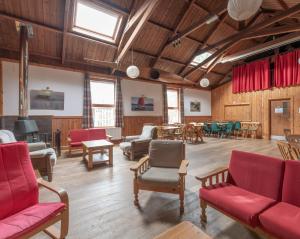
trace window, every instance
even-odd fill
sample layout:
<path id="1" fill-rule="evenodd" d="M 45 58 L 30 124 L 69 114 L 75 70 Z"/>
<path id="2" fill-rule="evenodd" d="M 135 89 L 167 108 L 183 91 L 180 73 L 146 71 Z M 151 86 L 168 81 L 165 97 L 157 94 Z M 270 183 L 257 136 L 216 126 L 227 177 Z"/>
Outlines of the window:
<path id="1" fill-rule="evenodd" d="M 77 5 L 76 5 L 74 22 L 73 26 L 73 30 L 80 33 L 96 38 L 112 42 L 115 42 L 122 18 L 118 13 L 105 9 L 97 5 L 92 3 L 85 0 L 77 0 Z"/>
<path id="2" fill-rule="evenodd" d="M 91 81 L 91 96 L 93 115 L 94 122 L 94 126 L 97 127 L 114 126 L 115 124 L 115 86 L 114 82 L 104 81 Z"/>
<path id="3" fill-rule="evenodd" d="M 196 66 L 201 63 L 213 54 L 209 52 L 204 52 L 206 53 L 203 53 L 197 56 L 192 60 L 191 65 Z M 207 68 L 210 63 L 210 62 L 206 64 L 202 67 Z"/>
<path id="4" fill-rule="evenodd" d="M 179 94 L 178 90 L 170 89 L 168 89 L 167 92 L 168 113 L 168 123 L 171 124 L 180 122 L 179 111 Z"/>

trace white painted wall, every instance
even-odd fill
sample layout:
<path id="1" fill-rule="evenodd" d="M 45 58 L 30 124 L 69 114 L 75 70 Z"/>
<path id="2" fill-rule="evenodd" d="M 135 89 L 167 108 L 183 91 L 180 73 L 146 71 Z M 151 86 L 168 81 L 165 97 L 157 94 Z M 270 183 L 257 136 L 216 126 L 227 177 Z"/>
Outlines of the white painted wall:
<path id="1" fill-rule="evenodd" d="M 29 82 L 28 86 L 29 90 L 33 89 L 38 90 L 50 87 L 51 90 L 65 93 L 64 110 L 29 110 L 29 115 L 43 115 L 66 116 L 78 116 L 82 115 L 83 105 L 83 74 L 81 73 L 50 68 L 34 66 L 29 66 Z M 3 85 L 4 115 L 18 115 L 18 87 L 19 67 L 18 63 L 3 62 Z"/>
<path id="2" fill-rule="evenodd" d="M 124 112 L 124 116 L 162 116 L 163 112 L 162 107 L 163 109 L 162 85 L 143 82 L 139 82 L 135 80 L 122 80 L 121 86 L 122 88 L 123 104 Z M 142 96 L 143 95 L 146 97 L 153 98 L 154 100 L 154 111 L 142 111 L 144 112 L 136 111 L 131 111 L 131 97 L 137 96 L 136 97 Z"/>
<path id="3" fill-rule="evenodd" d="M 200 90 L 190 89 L 184 89 L 184 108 L 185 116 L 211 116 L 211 92 L 209 91 Z M 192 101 L 197 101 L 201 102 L 201 112 L 190 112 L 190 102 Z"/>

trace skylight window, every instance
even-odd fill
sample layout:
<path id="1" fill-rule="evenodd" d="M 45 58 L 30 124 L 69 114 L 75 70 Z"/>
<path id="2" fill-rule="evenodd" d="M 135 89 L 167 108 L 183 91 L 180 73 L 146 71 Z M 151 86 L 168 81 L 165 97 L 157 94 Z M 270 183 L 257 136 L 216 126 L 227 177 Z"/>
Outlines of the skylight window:
<path id="1" fill-rule="evenodd" d="M 75 15 L 73 30 L 80 33 L 96 38 L 101 39 L 106 41 L 115 42 L 116 38 L 122 18 L 119 14 L 110 10 L 105 9 L 99 6 L 89 2 L 85 0 L 77 0 L 76 10 Z"/>
<path id="2" fill-rule="evenodd" d="M 209 52 L 205 52 L 197 56 L 192 60 L 191 65 L 196 66 L 201 63 L 213 54 Z M 207 68 L 210 62 L 206 64 L 202 67 Z"/>

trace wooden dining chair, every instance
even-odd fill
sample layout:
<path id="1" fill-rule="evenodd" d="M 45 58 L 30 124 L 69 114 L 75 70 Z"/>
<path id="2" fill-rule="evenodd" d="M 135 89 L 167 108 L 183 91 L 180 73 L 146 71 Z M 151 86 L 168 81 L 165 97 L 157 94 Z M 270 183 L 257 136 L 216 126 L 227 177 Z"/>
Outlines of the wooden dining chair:
<path id="1" fill-rule="evenodd" d="M 284 160 L 291 160 L 292 158 L 291 154 L 290 147 L 289 143 L 284 141 L 277 141 L 277 145 L 282 156 Z"/>
<path id="2" fill-rule="evenodd" d="M 290 154 L 292 159 L 295 160 L 300 160 L 300 144 L 298 143 L 289 143 L 290 149 Z"/>

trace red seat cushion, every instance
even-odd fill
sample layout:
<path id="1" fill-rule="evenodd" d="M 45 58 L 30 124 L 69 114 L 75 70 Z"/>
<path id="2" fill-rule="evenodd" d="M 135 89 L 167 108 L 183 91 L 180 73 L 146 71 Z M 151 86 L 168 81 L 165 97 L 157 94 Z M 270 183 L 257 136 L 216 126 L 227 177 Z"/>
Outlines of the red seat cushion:
<path id="1" fill-rule="evenodd" d="M 70 146 L 73 147 L 81 147 L 82 145 L 82 143 L 80 142 L 74 142 L 70 143 Z"/>
<path id="2" fill-rule="evenodd" d="M 289 160 L 285 161 L 285 170 L 282 194 L 282 201 L 288 203 L 292 204 L 296 206 L 300 207 L 300 189 L 299 191 L 300 185 L 300 161 L 296 161 Z"/>
<path id="3" fill-rule="evenodd" d="M 0 145 L 0 220 L 10 216 L 20 211 L 37 203 L 38 201 L 38 188 L 35 175 L 33 170 L 31 161 L 29 156 L 28 147 L 26 143 L 22 142 L 17 143 L 5 144 Z"/>
<path id="4" fill-rule="evenodd" d="M 233 185 L 235 185 L 248 191 L 267 197 L 280 201 L 281 197 L 282 186 L 284 171 L 284 161 L 279 159 L 263 155 L 245 152 L 237 151 L 232 151 L 231 161 L 229 167 L 229 174 L 227 182 Z"/>
<path id="5" fill-rule="evenodd" d="M 69 136 L 71 140 L 71 142 L 77 142 L 88 141 L 89 139 L 89 134 L 88 130 L 84 129 L 77 129 L 75 130 L 71 130 Z"/>
<path id="6" fill-rule="evenodd" d="M 89 130 L 88 128 L 89 134 L 89 140 L 99 140 L 108 138 L 106 136 L 106 130 L 102 128 L 90 128 Z"/>
<path id="7" fill-rule="evenodd" d="M 300 208 L 284 202 L 280 202 L 271 208 L 262 213 L 259 217 L 260 222 L 262 228 L 271 234 L 276 236 L 282 239 L 300 239 Z"/>
<path id="8" fill-rule="evenodd" d="M 23 235 L 35 229 L 50 219 L 54 217 L 59 213 L 62 212 L 65 206 L 63 203 L 39 203 L 27 208 L 0 221 L 0 239 L 11 239 L 18 238 Z"/>
<path id="9" fill-rule="evenodd" d="M 201 198 L 210 203 L 217 208 L 234 217 L 253 227 L 255 227 L 259 224 L 258 219 L 258 214 L 264 210 L 275 204 L 275 200 L 248 191 L 230 184 L 222 183 L 224 184 L 219 184 L 209 187 L 200 189 L 200 198 Z"/>

